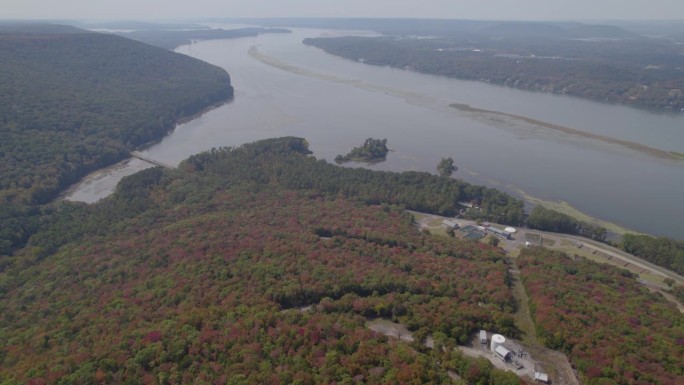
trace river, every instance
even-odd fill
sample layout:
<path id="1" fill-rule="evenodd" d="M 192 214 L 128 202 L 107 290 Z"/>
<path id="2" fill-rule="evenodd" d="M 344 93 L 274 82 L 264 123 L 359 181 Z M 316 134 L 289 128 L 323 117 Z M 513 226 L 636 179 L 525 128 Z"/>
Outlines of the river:
<path id="1" fill-rule="evenodd" d="M 635 143 L 656 149 L 684 153 L 684 114 L 655 112 L 555 95 L 517 90 L 480 82 L 464 81 L 363 64 L 339 58 L 300 43 L 304 38 L 346 34 L 339 31 L 297 29 L 291 34 L 269 34 L 252 38 L 206 41 L 180 47 L 177 51 L 223 67 L 230 73 L 235 91 L 234 101 L 179 126 L 159 143 L 141 152 L 147 156 L 173 166 L 193 154 L 215 147 L 234 146 L 260 139 L 288 135 L 306 137 L 315 156 L 329 160 L 362 143 L 367 137 L 386 138 L 391 151 L 386 161 L 369 168 L 394 171 L 413 170 L 434 172 L 441 157 L 451 156 L 459 168 L 454 176 L 472 182 L 503 189 L 518 196 L 556 202 L 563 202 L 586 214 L 636 231 L 684 239 L 684 160 L 668 159 L 614 143 L 571 133 L 578 131 Z M 131 160 L 100 173 L 92 175 L 70 190 L 66 199 L 93 202 L 109 194 L 120 178 L 147 167 L 141 160 Z M 501 112 L 489 114 L 449 107 L 453 104 L 465 104 L 477 109 Z M 555 125 L 573 129 L 568 131 L 554 130 Z"/>

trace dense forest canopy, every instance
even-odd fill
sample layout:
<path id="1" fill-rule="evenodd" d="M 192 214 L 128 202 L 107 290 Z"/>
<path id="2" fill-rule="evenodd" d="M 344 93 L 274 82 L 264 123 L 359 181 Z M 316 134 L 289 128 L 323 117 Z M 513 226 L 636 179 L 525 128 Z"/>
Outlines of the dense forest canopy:
<path id="1" fill-rule="evenodd" d="M 416 230 L 411 217 L 399 206 L 368 204 L 361 174 L 347 192 L 340 189 L 358 171 L 325 164 L 310 157 L 304 140 L 285 138 L 194 156 L 178 170 L 149 169 L 124 179 L 114 195 L 93 206 L 65 202 L 47 225 L 30 240 L 28 247 L 5 259 L 0 276 L 0 382 L 23 383 L 31 380 L 66 383 L 151 381 L 178 383 L 199 379 L 206 382 L 327 384 L 362 380 L 366 383 L 447 383 L 447 367 L 484 384 L 518 384 L 517 379 L 454 353 L 429 352 L 421 343 L 428 334 L 439 332 L 454 341 L 463 341 L 480 327 L 516 336 L 512 314 L 515 304 L 508 287 L 508 269 L 501 251 L 479 243 L 427 236 Z M 367 330 L 364 324 L 368 317 L 383 317 L 406 324 L 414 333 L 416 344 L 399 344 Z M 290 172 L 309 175 L 305 166 L 330 170 L 321 185 L 290 182 Z M 468 369 L 477 366 L 478 377 Z M 426 181 L 444 178 L 424 176 Z M 308 312 L 299 308 L 314 305 Z"/>
<path id="2" fill-rule="evenodd" d="M 129 149 L 158 138 L 172 128 L 178 118 L 194 114 L 213 104 L 233 97 L 229 76 L 221 69 L 183 55 L 176 54 L 111 35 L 91 33 L 8 33 L 0 34 L 0 55 L 4 58 L 0 64 L 0 108 L 2 140 L 0 186 L 1 190 L 27 190 L 31 195 L 21 197 L 34 202 L 45 202 L 56 192 L 88 171 L 118 159 Z M 13 195 L 16 191 L 4 191 L 3 196 Z"/>
<path id="3" fill-rule="evenodd" d="M 181 164 L 180 169 L 210 171 L 231 178 L 248 179 L 256 183 L 278 182 L 289 188 L 304 189 L 314 189 L 328 194 L 354 197 L 373 204 L 385 203 L 402 205 L 410 209 L 418 211 L 453 216 L 459 212 L 458 201 L 474 201 L 479 203 L 481 209 L 475 213 L 480 218 L 499 223 L 518 225 L 524 219 L 523 202 L 499 190 L 470 184 L 459 180 L 442 178 L 425 172 L 378 172 L 360 168 L 354 169 L 339 167 L 308 156 L 308 146 L 302 138 L 286 138 L 262 141 L 255 144 L 235 149 L 227 149 L 215 150 L 192 156 Z"/>
<path id="4" fill-rule="evenodd" d="M 531 301 L 530 307 L 535 321 L 538 335 L 547 346 L 567 352 L 573 364 L 579 372 L 583 383 L 588 385 L 603 384 L 680 384 L 684 378 L 684 317 L 659 294 L 652 293 L 646 288 L 637 284 L 629 271 L 611 268 L 577 257 L 572 259 L 565 255 L 540 248 L 524 249 L 518 263 L 521 268 L 522 278 Z"/>
<path id="5" fill-rule="evenodd" d="M 9 226 L 0 230 L 0 254 L 5 254 L 24 242 L 34 226 L 35 205 L 45 203 L 56 197 L 59 192 L 91 171 L 114 163 L 128 156 L 129 151 L 142 144 L 158 139 L 173 128 L 178 119 L 193 115 L 213 105 L 231 99 L 233 94 L 229 76 L 224 70 L 192 58 L 112 35 L 85 32 L 71 27 L 40 25 L 32 27 L 23 24 L 9 23 L 0 28 L 0 140 L 0 220 Z"/>
<path id="6" fill-rule="evenodd" d="M 199 379 L 204 382 L 322 384 L 364 382 L 370 384 L 449 383 L 448 369 L 471 383 L 499 385 L 520 383 L 519 379 L 493 369 L 490 364 L 454 352 L 426 348 L 422 342 L 432 332 L 446 339 L 445 347 L 464 341 L 481 328 L 515 337 L 520 335 L 512 316 L 517 306 L 510 287 L 512 279 L 503 251 L 481 243 L 419 233 L 405 207 L 447 211 L 457 200 L 478 199 L 491 215 L 521 210 L 521 203 L 497 191 L 426 173 L 392 173 L 340 167 L 312 158 L 305 139 L 288 137 L 206 152 L 190 157 L 175 170 L 152 168 L 123 179 L 112 196 L 94 205 L 63 202 L 44 218 L 24 249 L 0 261 L 0 383 L 187 383 Z M 539 335 L 547 345 L 567 351 L 588 384 L 668 384 L 682 376 L 682 318 L 663 298 L 647 292 L 627 272 L 533 249 L 524 252 L 520 264 Z M 403 343 L 369 331 L 364 322 L 377 316 L 404 324 L 413 332 L 414 343 Z"/>
<path id="7" fill-rule="evenodd" d="M 295 383 L 449 384 L 448 369 L 469 383 L 500 385 L 521 383 L 517 378 L 450 350 L 480 328 L 515 337 L 520 335 L 512 317 L 517 305 L 510 288 L 512 280 L 503 251 L 481 243 L 419 233 L 411 216 L 400 205 L 428 205 L 439 197 L 492 199 L 490 190 L 426 173 L 390 173 L 338 167 L 311 157 L 305 139 L 281 138 L 194 155 L 175 170 L 152 168 L 123 179 L 113 196 L 93 205 L 64 202 L 21 251 L 0 261 L 0 383 L 182 383 L 194 381 L 246 384 Z M 520 264 L 540 337 L 550 346 L 567 351 L 588 384 L 670 384 L 682 377 L 682 316 L 662 298 L 649 292 L 624 271 L 534 249 L 524 251 Z M 403 343 L 369 331 L 364 322 L 377 316 L 405 324 L 413 333 L 414 343 Z M 422 341 L 433 332 L 448 351 L 425 348 Z M 416 183 L 426 188 L 422 195 L 403 191 Z"/>

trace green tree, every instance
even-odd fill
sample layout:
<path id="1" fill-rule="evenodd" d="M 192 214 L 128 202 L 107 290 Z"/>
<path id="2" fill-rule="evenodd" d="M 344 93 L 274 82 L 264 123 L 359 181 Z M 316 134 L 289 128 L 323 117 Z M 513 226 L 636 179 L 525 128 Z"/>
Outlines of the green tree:
<path id="1" fill-rule="evenodd" d="M 454 162 L 452 158 L 448 157 L 449 158 L 442 158 L 438 165 L 437 164 L 437 169 L 440 176 L 447 177 L 452 175 L 458 168 L 454 166 Z"/>

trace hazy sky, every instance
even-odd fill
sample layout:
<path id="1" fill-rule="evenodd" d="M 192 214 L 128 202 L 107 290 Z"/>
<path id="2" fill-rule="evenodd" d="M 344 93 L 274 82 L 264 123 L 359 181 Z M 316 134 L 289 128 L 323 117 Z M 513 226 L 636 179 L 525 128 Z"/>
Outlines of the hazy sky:
<path id="1" fill-rule="evenodd" d="M 409 17 L 475 19 L 521 19 L 528 20 L 551 19 L 667 19 L 684 19 L 684 0 L 164 0 L 0 0 L 0 19 L 15 18 L 31 18 L 120 19 L 155 19 L 213 17 Z"/>

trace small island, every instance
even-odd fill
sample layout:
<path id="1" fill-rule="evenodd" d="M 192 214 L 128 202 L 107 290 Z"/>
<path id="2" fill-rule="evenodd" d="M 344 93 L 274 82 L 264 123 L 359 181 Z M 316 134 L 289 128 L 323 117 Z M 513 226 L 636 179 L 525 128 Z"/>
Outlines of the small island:
<path id="1" fill-rule="evenodd" d="M 389 152 L 387 145 L 387 139 L 379 139 L 367 138 L 362 147 L 355 147 L 347 154 L 343 156 L 339 155 L 335 158 L 335 162 L 339 164 L 352 161 L 370 163 L 376 163 L 384 161 L 388 152 Z"/>
<path id="2" fill-rule="evenodd" d="M 437 169 L 440 176 L 447 177 L 451 176 L 454 172 L 458 170 L 458 167 L 454 166 L 454 162 L 452 158 L 448 157 L 449 158 L 442 158 L 438 165 L 437 164 Z"/>

